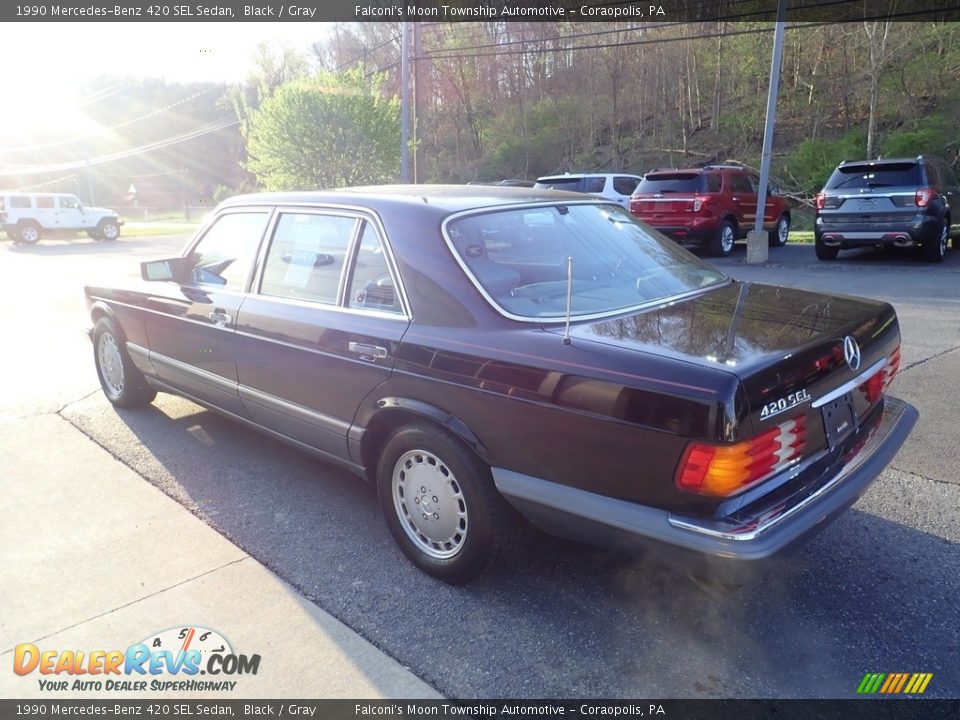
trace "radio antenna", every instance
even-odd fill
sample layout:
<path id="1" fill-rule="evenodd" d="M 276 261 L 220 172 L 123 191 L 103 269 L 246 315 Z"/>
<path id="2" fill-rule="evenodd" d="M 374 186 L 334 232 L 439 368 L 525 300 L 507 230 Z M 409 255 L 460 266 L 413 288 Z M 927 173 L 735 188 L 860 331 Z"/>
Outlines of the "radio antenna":
<path id="1" fill-rule="evenodd" d="M 573 267 L 573 257 L 568 255 L 567 262 L 567 291 L 566 306 L 565 329 L 564 337 L 562 341 L 565 346 L 571 344 L 570 335 L 570 326 L 572 306 Z"/>

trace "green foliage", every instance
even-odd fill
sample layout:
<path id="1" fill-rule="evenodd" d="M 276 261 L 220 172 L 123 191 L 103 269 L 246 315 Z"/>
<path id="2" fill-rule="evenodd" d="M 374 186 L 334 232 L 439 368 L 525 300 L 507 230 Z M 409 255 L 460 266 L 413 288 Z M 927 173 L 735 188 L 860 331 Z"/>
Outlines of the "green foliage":
<path id="1" fill-rule="evenodd" d="M 810 139 L 802 141 L 788 156 L 784 166 L 784 173 L 801 193 L 811 195 L 819 191 L 838 164 L 844 160 L 859 159 L 863 157 L 865 144 L 865 130 L 859 128 L 851 130 L 836 140 Z"/>
<path id="2" fill-rule="evenodd" d="M 933 115 L 923 119 L 915 127 L 896 130 L 889 133 L 882 139 L 880 144 L 881 152 L 884 157 L 914 157 L 920 154 L 930 154 L 948 157 L 948 146 L 955 143 L 955 126 L 951 126 L 944 115 Z"/>
<path id="3" fill-rule="evenodd" d="M 291 82 L 277 88 L 250 117 L 247 132 L 248 168 L 266 190 L 316 189 L 378 183 L 397 179 L 399 169 L 400 139 L 399 107 L 396 100 L 383 100 L 376 84 L 365 79 L 359 70 L 338 74 L 323 72 L 308 79 Z"/>

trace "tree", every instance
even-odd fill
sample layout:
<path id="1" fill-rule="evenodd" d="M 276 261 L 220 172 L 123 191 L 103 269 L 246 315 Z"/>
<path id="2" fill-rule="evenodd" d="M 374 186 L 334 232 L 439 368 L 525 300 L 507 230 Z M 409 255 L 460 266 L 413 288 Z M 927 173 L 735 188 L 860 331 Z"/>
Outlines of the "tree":
<path id="1" fill-rule="evenodd" d="M 338 74 L 322 72 L 308 79 L 295 81 L 281 86 L 251 115 L 247 130 L 248 168 L 266 190 L 314 189 L 376 183 L 395 180 L 399 170 L 400 143 L 399 106 L 396 99 L 384 100 L 375 81 L 366 80 L 359 70 Z"/>

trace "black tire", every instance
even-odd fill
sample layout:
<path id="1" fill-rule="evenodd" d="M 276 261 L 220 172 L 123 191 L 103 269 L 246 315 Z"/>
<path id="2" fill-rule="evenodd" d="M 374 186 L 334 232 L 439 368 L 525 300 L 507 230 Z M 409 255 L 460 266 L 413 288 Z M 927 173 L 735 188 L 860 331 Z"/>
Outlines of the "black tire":
<path id="1" fill-rule="evenodd" d="M 156 397 L 156 391 L 149 387 L 140 371 L 133 365 L 125 346 L 125 340 L 113 321 L 104 317 L 97 321 L 93 334 L 94 360 L 101 386 L 108 400 L 117 407 L 130 408 L 148 404 Z"/>
<path id="2" fill-rule="evenodd" d="M 458 437 L 443 428 L 427 424 L 412 424 L 399 429 L 387 440 L 380 457 L 377 470 L 377 484 L 382 512 L 392 535 L 410 561 L 427 574 L 450 584 L 466 583 L 491 567 L 508 553 L 518 529 L 519 518 L 495 488 L 489 469 Z"/>
<path id="3" fill-rule="evenodd" d="M 20 242 L 25 244 L 32 245 L 38 243 L 42 236 L 42 229 L 38 223 L 31 221 L 25 221 L 18 224 L 17 229 L 17 234 Z"/>
<path id="4" fill-rule="evenodd" d="M 921 253 L 924 261 L 938 263 L 944 260 L 949 239 L 949 224 L 945 218 L 941 223 L 937 238 L 924 242 L 921 247 Z"/>
<path id="5" fill-rule="evenodd" d="M 816 257 L 820 260 L 828 261 L 835 260 L 839 252 L 839 247 L 829 246 L 825 245 L 821 240 L 817 239 L 815 241 L 815 247 Z"/>
<path id="6" fill-rule="evenodd" d="M 736 228 L 730 220 L 724 220 L 713 237 L 709 241 L 707 245 L 708 252 L 713 256 L 722 257 L 730 255 L 736 242 Z"/>
<path id="7" fill-rule="evenodd" d="M 787 244 L 790 225 L 790 219 L 788 215 L 784 214 L 779 217 L 775 226 L 768 234 L 768 243 L 769 247 L 781 247 Z"/>
<path id="8" fill-rule="evenodd" d="M 108 241 L 117 240 L 120 236 L 120 226 L 116 221 L 108 220 L 101 220 L 97 227 L 96 232 L 100 239 Z"/>

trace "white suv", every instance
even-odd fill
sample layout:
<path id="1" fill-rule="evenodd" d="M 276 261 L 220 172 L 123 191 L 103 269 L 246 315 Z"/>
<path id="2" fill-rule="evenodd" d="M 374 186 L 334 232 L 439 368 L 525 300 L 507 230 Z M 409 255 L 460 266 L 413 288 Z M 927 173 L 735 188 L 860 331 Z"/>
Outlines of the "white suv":
<path id="1" fill-rule="evenodd" d="M 581 192 L 590 194 L 614 201 L 629 209 L 630 197 L 643 177 L 635 175 L 622 173 L 568 173 L 561 175 L 540 177 L 536 183 L 534 188 L 565 190 Z"/>
<path id="2" fill-rule="evenodd" d="M 94 240 L 116 240 L 119 236 L 122 222 L 113 210 L 94 207 L 84 207 L 76 196 L 67 194 L 35 193 L 0 193 L 0 226 L 15 243 L 35 244 L 47 233 L 85 231 Z"/>

